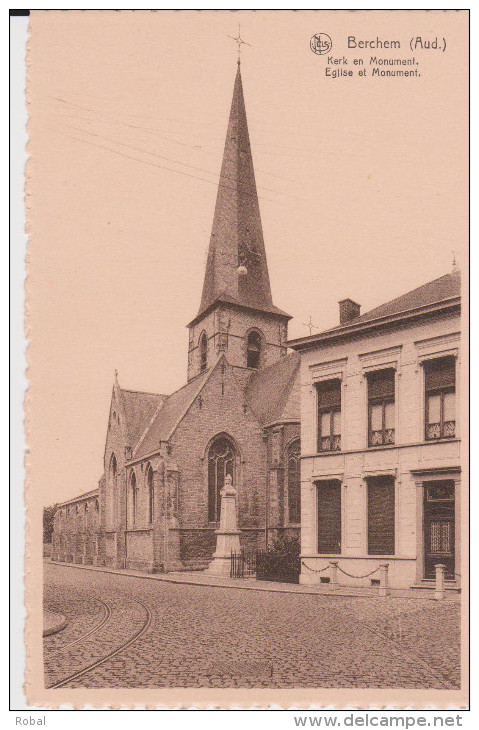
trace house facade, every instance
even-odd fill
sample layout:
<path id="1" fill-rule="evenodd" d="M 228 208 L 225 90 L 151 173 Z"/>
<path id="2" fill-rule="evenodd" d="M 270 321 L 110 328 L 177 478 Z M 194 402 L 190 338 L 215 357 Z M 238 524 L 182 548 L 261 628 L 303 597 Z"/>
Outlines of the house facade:
<path id="1" fill-rule="evenodd" d="M 286 349 L 289 315 L 273 304 L 250 145 L 240 67 L 238 63 L 200 306 L 189 326 L 187 362 L 187 383 L 171 395 L 122 389 L 116 375 L 113 385 L 104 452 L 104 471 L 97 490 L 60 504 L 55 516 L 52 560 L 154 571 L 206 568 L 214 553 L 220 508 L 220 492 L 229 474 L 237 491 L 238 524 L 243 548 L 267 546 L 277 535 L 299 535 L 300 512 L 299 379 L 300 356 Z"/>
<path id="2" fill-rule="evenodd" d="M 436 564 L 445 565 L 445 577 L 451 587 L 460 585 L 461 444 L 460 393 L 461 349 L 460 326 L 460 273 L 455 271 L 360 316 L 360 306 L 351 300 L 340 301 L 340 325 L 333 329 L 288 343 L 301 354 L 301 463 L 301 546 L 302 564 L 300 582 L 307 585 L 330 581 L 330 561 L 336 561 L 339 584 L 367 587 L 378 583 L 380 565 L 387 563 L 391 587 L 427 586 L 434 577 Z"/>

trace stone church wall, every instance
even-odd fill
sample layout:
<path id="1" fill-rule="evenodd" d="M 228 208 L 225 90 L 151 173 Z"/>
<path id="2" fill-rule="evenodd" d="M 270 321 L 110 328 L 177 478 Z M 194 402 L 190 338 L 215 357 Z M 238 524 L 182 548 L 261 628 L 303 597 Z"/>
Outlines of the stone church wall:
<path id="1" fill-rule="evenodd" d="M 269 487 L 268 491 L 269 501 L 268 526 L 273 538 L 287 533 L 290 537 L 294 535 L 299 536 L 299 525 L 291 522 L 289 518 L 288 509 L 287 461 L 287 451 L 289 446 L 300 438 L 300 423 L 286 423 L 268 427 L 268 459 Z"/>
<path id="2" fill-rule="evenodd" d="M 247 360 L 247 335 L 251 330 L 256 329 L 262 334 L 262 344 L 260 362 L 260 368 L 265 368 L 277 361 L 286 354 L 285 342 L 287 338 L 287 332 L 286 325 L 277 318 L 259 312 L 237 309 L 218 308 L 212 311 L 203 319 L 191 328 L 190 335 L 188 376 L 189 380 L 200 372 L 200 357 L 199 342 L 202 332 L 206 333 L 208 344 L 207 357 L 209 365 L 222 351 L 226 354 L 229 363 L 237 367 L 246 368 Z M 251 369 L 246 370 L 250 373 L 255 372 Z"/>
<path id="3" fill-rule="evenodd" d="M 264 488 L 266 476 L 266 450 L 261 428 L 252 413 L 244 409 L 244 395 L 238 385 L 231 368 L 225 363 L 224 368 L 219 365 L 181 423 L 170 441 L 172 458 L 181 466 L 179 473 L 179 520 L 181 549 L 180 553 L 182 560 L 189 560 L 192 556 L 211 557 L 214 549 L 216 523 L 208 523 L 208 472 L 207 445 L 221 433 L 228 434 L 237 446 L 236 477 L 238 492 L 238 512 L 240 528 L 260 527 L 264 518 Z"/>
<path id="4" fill-rule="evenodd" d="M 123 415 L 118 395 L 115 386 L 110 413 L 104 458 L 105 480 L 100 489 L 102 493 L 100 498 L 101 512 L 101 530 L 103 537 L 101 544 L 105 549 L 101 551 L 98 562 L 109 567 L 118 568 L 124 567 L 125 561 L 125 544 L 123 539 L 118 539 L 119 533 L 125 530 L 126 522 L 126 469 L 125 448 L 130 445 L 126 442 L 126 425 L 123 421 Z M 116 490 L 113 489 L 113 481 L 110 467 L 113 454 L 117 462 Z M 109 495 L 112 500 L 112 520 L 109 519 L 109 507 L 108 503 Z"/>

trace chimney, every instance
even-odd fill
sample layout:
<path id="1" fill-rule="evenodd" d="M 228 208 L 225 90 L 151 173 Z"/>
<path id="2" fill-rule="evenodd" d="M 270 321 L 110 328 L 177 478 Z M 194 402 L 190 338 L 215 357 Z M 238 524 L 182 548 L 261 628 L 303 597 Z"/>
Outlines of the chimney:
<path id="1" fill-rule="evenodd" d="M 351 321 L 360 316 L 360 304 L 359 304 L 348 298 L 340 301 L 339 303 L 340 323 L 341 325 L 346 324 Z"/>

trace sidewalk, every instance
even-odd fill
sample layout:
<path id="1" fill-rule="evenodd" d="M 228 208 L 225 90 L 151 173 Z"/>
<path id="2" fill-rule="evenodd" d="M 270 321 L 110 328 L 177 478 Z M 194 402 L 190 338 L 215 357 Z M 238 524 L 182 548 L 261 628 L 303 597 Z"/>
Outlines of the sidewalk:
<path id="1" fill-rule="evenodd" d="M 181 571 L 165 573 L 148 573 L 126 569 L 122 570 L 105 567 L 84 565 L 52 561 L 47 559 L 44 561 L 54 565 L 119 575 L 179 584 L 246 590 L 264 591 L 279 593 L 294 593 L 306 595 L 336 596 L 349 597 L 367 597 L 379 600 L 378 589 L 365 587 L 357 588 L 346 586 L 339 586 L 335 589 L 328 584 L 312 586 L 256 580 L 252 578 L 238 579 L 207 575 L 202 571 Z M 434 600 L 434 591 L 426 589 L 391 589 L 388 598 L 402 598 L 429 600 Z M 460 602 L 460 594 L 450 591 L 446 591 L 445 600 Z"/>

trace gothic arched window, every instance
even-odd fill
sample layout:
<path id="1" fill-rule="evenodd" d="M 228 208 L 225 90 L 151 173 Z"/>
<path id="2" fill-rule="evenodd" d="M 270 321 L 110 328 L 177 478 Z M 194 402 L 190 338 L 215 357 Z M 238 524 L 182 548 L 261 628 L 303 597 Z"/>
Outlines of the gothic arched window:
<path id="1" fill-rule="evenodd" d="M 117 484 L 118 476 L 117 461 L 114 453 L 110 458 L 109 478 L 107 483 L 106 508 L 107 528 L 113 527 L 114 519 L 114 512 L 117 495 Z"/>
<path id="2" fill-rule="evenodd" d="M 200 367 L 201 371 L 205 370 L 207 366 L 207 338 L 206 333 L 203 332 L 200 338 L 199 346 L 200 354 Z"/>
<path id="3" fill-rule="evenodd" d="M 247 343 L 247 367 L 258 369 L 260 364 L 261 344 L 261 337 L 259 333 L 255 331 L 253 331 L 248 334 Z"/>
<path id="4" fill-rule="evenodd" d="M 135 472 L 132 471 L 130 478 L 130 488 L 131 510 L 131 524 L 134 526 L 137 520 L 138 508 L 138 490 Z"/>
<path id="5" fill-rule="evenodd" d="M 151 524 L 153 523 L 154 513 L 154 494 L 153 471 L 150 464 L 147 469 L 147 475 L 146 480 L 148 499 L 148 523 Z"/>
<path id="6" fill-rule="evenodd" d="M 214 441 L 211 446 L 208 453 L 208 520 L 211 522 L 219 522 L 221 502 L 220 492 L 224 485 L 226 476 L 230 475 L 235 486 L 235 453 L 234 448 L 230 440 L 226 436 L 221 436 Z"/>
<path id="7" fill-rule="evenodd" d="M 301 484 L 300 461 L 300 441 L 298 440 L 290 444 L 287 450 L 286 458 L 287 472 L 288 498 L 288 511 L 290 523 L 300 523 L 301 519 Z"/>

